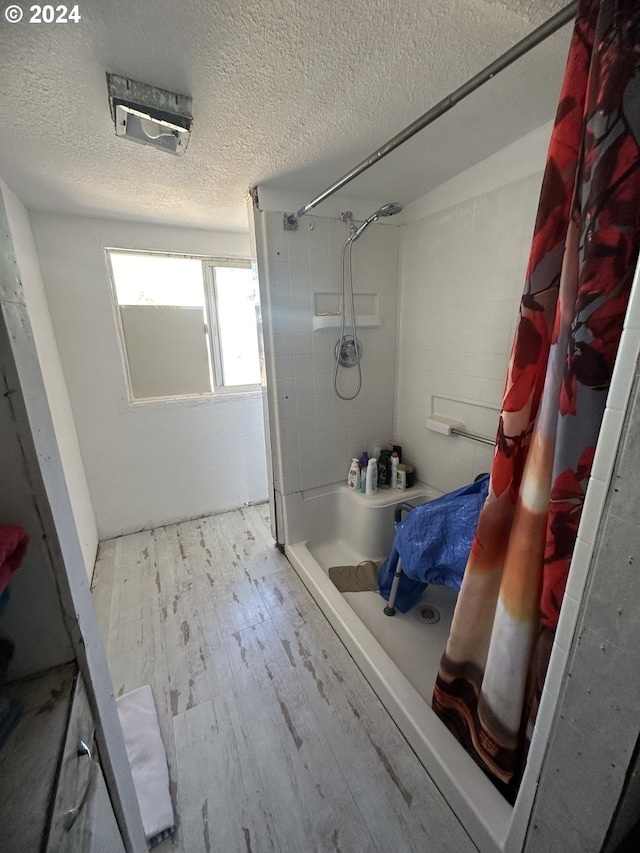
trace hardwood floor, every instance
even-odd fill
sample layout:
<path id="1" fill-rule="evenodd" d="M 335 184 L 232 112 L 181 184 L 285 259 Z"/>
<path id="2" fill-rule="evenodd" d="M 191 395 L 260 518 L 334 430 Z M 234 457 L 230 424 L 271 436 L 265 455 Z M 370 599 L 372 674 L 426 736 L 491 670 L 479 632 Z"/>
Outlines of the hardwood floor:
<path id="1" fill-rule="evenodd" d="M 475 848 L 286 559 L 276 550 L 270 533 L 267 506 L 258 506 L 106 541 L 101 543 L 92 590 L 117 696 L 142 684 L 152 685 L 167 755 L 179 830 L 157 850 L 185 853 L 258 853 L 262 851 L 337 853 L 467 853 Z"/>

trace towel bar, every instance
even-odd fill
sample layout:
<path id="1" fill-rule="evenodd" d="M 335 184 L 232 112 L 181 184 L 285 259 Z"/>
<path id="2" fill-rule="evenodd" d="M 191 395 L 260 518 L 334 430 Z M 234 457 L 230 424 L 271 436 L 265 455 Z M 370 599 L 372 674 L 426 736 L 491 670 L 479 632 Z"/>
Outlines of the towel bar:
<path id="1" fill-rule="evenodd" d="M 451 429 L 451 434 L 454 434 L 463 437 L 485 444 L 492 446 L 495 446 L 495 441 L 486 437 L 462 430 L 454 428 Z"/>

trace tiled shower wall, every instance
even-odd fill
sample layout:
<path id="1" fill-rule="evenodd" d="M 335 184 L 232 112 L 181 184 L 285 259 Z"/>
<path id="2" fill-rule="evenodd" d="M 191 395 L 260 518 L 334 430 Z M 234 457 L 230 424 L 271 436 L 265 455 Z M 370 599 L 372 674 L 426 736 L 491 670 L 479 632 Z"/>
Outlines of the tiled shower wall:
<path id="1" fill-rule="evenodd" d="M 400 299 L 394 430 L 416 467 L 419 478 L 446 492 L 470 482 L 479 473 L 490 470 L 493 448 L 460 437 L 437 434 L 425 428 L 425 419 L 432 413 L 464 421 L 466 428 L 494 440 L 511 344 L 513 340 L 539 196 L 541 173 L 536 174 L 443 210 L 401 228 L 399 288 Z"/>
<path id="2" fill-rule="evenodd" d="M 284 495 L 345 480 L 352 455 L 392 437 L 395 362 L 398 255 L 398 227 L 374 223 L 352 247 L 354 293 L 369 294 L 367 301 L 383 319 L 381 328 L 360 328 L 357 334 L 362 344 L 362 390 L 354 401 L 344 402 L 333 393 L 334 349 L 339 336 L 339 328 L 312 330 L 316 294 L 339 294 L 341 286 L 341 249 L 348 235 L 348 228 L 341 220 L 309 215 L 300 220 L 298 231 L 283 231 L 283 213 L 254 212 L 267 362 L 270 380 L 269 401 L 275 489 Z M 340 387 L 349 392 L 354 386 L 356 367 L 340 371 Z"/>

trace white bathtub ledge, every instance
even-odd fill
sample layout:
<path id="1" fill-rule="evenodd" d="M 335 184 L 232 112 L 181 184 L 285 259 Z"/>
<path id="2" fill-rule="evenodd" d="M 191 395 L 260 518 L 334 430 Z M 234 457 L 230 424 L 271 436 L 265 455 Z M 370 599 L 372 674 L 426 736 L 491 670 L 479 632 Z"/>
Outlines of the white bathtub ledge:
<path id="1" fill-rule="evenodd" d="M 344 599 L 308 549 L 307 542 L 299 542 L 286 547 L 286 555 L 300 577 L 413 749 L 437 787 L 481 853 L 494 853 L 505 850 L 514 810 L 487 779 L 480 769 L 426 703 Z"/>

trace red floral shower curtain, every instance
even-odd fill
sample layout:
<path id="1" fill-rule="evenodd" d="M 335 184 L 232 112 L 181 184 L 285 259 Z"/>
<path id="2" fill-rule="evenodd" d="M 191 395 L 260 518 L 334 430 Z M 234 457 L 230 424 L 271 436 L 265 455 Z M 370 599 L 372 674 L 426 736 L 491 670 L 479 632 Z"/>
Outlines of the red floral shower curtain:
<path id="1" fill-rule="evenodd" d="M 434 692 L 433 708 L 503 793 L 513 801 L 519 784 L 558 617 L 638 254 L 640 230 L 640 8 L 636 0 L 581 0 L 546 166 L 516 337 L 510 359 L 492 469 L 490 494 L 481 514 Z"/>

